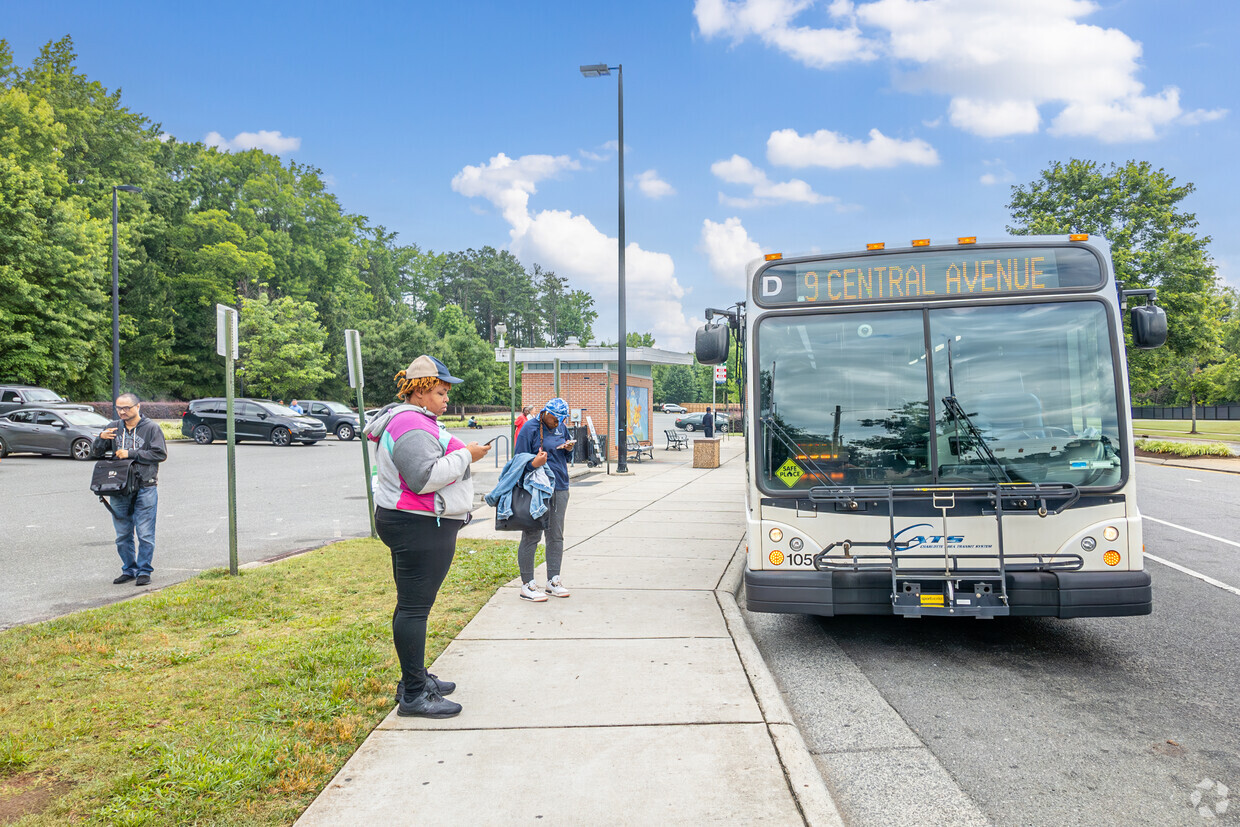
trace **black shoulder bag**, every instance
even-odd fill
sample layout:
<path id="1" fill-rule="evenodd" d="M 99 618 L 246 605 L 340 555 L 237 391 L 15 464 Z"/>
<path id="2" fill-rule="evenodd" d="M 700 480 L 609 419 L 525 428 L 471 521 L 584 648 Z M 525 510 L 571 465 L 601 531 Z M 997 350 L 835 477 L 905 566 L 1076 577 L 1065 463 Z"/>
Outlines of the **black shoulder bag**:
<path id="1" fill-rule="evenodd" d="M 91 480 L 90 490 L 99 497 L 102 504 L 116 517 L 116 513 L 105 497 L 120 497 L 127 498 L 135 495 L 139 486 L 139 476 L 135 465 L 136 459 L 131 456 L 118 460 L 114 456 L 96 461 Z M 122 423 L 120 427 L 122 448 L 126 431 Z M 136 433 L 133 438 L 136 443 Z M 136 450 L 136 445 L 130 451 Z"/>
<path id="2" fill-rule="evenodd" d="M 500 518 L 497 508 L 495 526 L 496 531 L 511 531 L 544 530 L 549 526 L 550 510 L 545 511 L 539 518 L 531 517 L 532 495 L 523 485 L 525 474 L 512 488 L 511 504 L 512 512 L 508 518 Z M 539 427 L 539 448 L 542 449 L 543 437 L 543 426 L 540 420 Z"/>

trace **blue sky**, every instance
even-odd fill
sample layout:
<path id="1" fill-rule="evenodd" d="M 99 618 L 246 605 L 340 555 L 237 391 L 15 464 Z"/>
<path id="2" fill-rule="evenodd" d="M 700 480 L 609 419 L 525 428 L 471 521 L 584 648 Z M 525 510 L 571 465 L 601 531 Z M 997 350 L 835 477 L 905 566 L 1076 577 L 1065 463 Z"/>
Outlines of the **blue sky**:
<path id="1" fill-rule="evenodd" d="M 400 241 L 438 252 L 493 245 L 556 272 L 595 295 L 600 313 L 595 336 L 614 340 L 617 230 L 616 77 L 583 79 L 579 64 L 624 64 L 628 328 L 653 332 L 660 345 L 686 350 L 704 309 L 743 298 L 743 263 L 764 251 L 855 250 L 868 242 L 1004 234 L 1011 185 L 1028 183 L 1053 160 L 1147 161 L 1198 189 L 1184 206 L 1197 215 L 1223 280 L 1240 287 L 1237 61 L 1240 9 L 1234 2 L 1031 0 L 638 0 L 609 4 L 556 2 L 360 3 L 21 3 L 3 0 L 0 34 L 26 66 L 46 41 L 72 35 L 81 69 L 181 140 L 207 140 L 228 149 L 258 146 L 320 169 L 345 208 L 399 233 Z"/>

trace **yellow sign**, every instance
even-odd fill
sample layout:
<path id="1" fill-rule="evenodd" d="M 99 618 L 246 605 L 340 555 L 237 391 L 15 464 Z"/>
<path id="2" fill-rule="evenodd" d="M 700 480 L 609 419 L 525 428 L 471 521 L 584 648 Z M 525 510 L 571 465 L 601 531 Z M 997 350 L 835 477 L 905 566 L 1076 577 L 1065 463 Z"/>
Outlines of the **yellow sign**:
<path id="1" fill-rule="evenodd" d="M 924 606 L 944 606 L 944 595 L 940 594 L 930 594 L 924 593 L 920 595 L 920 603 Z"/>
<path id="2" fill-rule="evenodd" d="M 787 487 L 791 488 L 804 476 L 805 472 L 790 458 L 775 471 L 775 476 L 784 482 Z"/>

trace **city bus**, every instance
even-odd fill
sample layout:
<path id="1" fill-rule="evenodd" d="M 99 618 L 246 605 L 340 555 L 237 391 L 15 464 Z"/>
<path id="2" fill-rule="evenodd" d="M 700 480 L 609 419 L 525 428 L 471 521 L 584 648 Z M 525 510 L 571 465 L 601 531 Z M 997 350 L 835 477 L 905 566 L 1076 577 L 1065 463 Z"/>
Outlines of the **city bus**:
<path id="1" fill-rule="evenodd" d="M 708 309 L 695 343 L 699 362 L 717 365 L 733 353 L 741 365 L 746 446 L 748 551 L 743 581 L 750 611 L 837 615 L 1094 617 L 1150 614 L 1152 608 L 1151 578 L 1144 567 L 1141 518 L 1137 507 L 1123 317 L 1127 309 L 1134 347 L 1158 348 L 1166 339 L 1167 318 L 1151 289 L 1126 290 L 1115 279 L 1106 240 L 1078 235 L 913 241 L 907 246 L 867 245 L 864 251 L 788 257 L 773 253 L 749 265 L 746 300 L 730 310 Z"/>

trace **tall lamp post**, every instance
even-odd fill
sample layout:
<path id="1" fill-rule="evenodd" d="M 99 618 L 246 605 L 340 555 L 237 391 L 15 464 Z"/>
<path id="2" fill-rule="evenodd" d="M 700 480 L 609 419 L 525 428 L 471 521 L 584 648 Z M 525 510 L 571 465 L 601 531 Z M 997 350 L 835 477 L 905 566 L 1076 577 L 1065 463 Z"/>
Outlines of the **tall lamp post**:
<path id="1" fill-rule="evenodd" d="M 619 197 L 618 202 L 618 324 L 619 331 L 618 352 L 617 429 L 616 435 L 617 457 L 617 473 L 627 473 L 627 352 L 625 269 L 625 235 L 623 86 L 622 64 L 611 68 L 606 63 L 579 66 L 582 76 L 589 78 L 609 75 L 614 67 L 618 78 L 618 131 L 619 135 L 618 162 Z"/>
<path id="2" fill-rule="evenodd" d="M 510 438 L 515 442 L 515 349 L 508 342 L 509 361 L 510 407 Z M 495 325 L 495 333 L 500 336 L 500 346 L 504 347 L 507 328 L 505 323 L 501 322 Z"/>
<path id="3" fill-rule="evenodd" d="M 113 185 L 112 212 L 112 396 L 115 416 L 115 401 L 120 394 L 119 321 L 118 253 L 118 243 L 117 226 L 118 208 L 117 191 L 141 193 L 141 188 L 133 185 Z"/>

